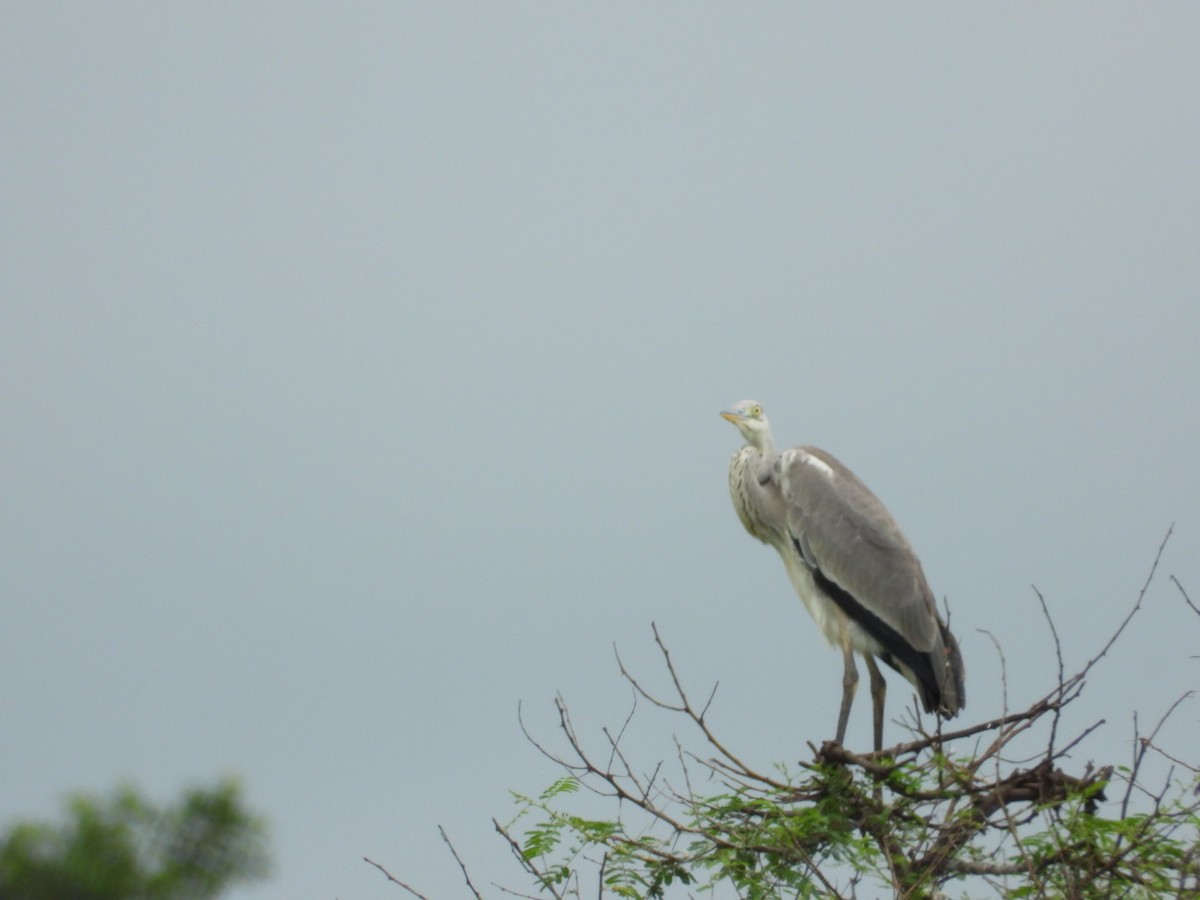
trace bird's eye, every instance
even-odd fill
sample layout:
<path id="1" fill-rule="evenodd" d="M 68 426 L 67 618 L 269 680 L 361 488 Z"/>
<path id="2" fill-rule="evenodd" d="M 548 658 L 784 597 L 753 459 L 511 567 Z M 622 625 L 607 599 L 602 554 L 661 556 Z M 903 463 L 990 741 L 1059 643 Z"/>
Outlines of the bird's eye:
<path id="1" fill-rule="evenodd" d="M 756 418 L 761 417 L 762 413 L 761 406 L 755 405 L 750 410 L 750 415 Z"/>

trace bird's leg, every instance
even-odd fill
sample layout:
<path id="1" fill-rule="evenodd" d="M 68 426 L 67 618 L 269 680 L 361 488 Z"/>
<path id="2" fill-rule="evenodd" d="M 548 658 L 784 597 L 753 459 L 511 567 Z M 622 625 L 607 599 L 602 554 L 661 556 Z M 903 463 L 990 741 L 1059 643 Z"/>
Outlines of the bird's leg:
<path id="1" fill-rule="evenodd" d="M 843 629 L 844 633 L 842 644 L 844 660 L 843 693 L 837 728 L 836 740 L 837 744 L 843 744 L 850 710 L 856 690 L 859 677 L 854 659 L 854 655 L 846 629 Z"/>
<path id="2" fill-rule="evenodd" d="M 870 678 L 870 686 L 873 705 L 874 746 L 876 752 L 880 751 L 882 747 L 884 704 L 886 693 L 886 682 L 879 669 L 873 654 L 864 654 Z"/>

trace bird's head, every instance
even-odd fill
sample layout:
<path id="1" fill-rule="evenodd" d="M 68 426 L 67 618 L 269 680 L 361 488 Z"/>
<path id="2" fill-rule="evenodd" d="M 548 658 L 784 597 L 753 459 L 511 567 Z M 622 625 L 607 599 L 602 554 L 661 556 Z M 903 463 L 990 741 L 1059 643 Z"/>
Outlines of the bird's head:
<path id="1" fill-rule="evenodd" d="M 735 425 L 749 444 L 763 452 L 768 452 L 772 445 L 769 423 L 761 405 L 757 401 L 744 400 L 721 412 L 721 416 Z"/>

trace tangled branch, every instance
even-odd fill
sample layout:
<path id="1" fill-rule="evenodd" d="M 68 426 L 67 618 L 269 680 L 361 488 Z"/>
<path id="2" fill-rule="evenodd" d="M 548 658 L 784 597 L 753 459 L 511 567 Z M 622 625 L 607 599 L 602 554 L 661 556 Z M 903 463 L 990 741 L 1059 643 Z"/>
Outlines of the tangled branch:
<path id="1" fill-rule="evenodd" d="M 951 731 L 926 730 L 915 707 L 904 740 L 879 752 L 859 754 L 833 741 L 811 747 L 811 760 L 767 772 L 755 767 L 715 734 L 709 720 L 717 685 L 694 701 L 656 624 L 650 627 L 669 686 L 664 696 L 649 690 L 616 652 L 618 671 L 632 689 L 634 705 L 616 731 L 605 728 L 598 744 L 582 740 L 563 696 L 554 699 L 562 750 L 552 750 L 519 722 L 528 741 L 560 770 L 562 776 L 538 797 L 518 797 L 518 815 L 508 823 L 492 821 L 540 896 L 581 897 L 594 876 L 596 896 L 663 897 L 672 886 L 730 887 L 737 896 L 848 898 L 890 890 L 897 899 L 933 896 L 955 881 L 1003 896 L 1137 897 L 1200 896 L 1200 767 L 1164 750 L 1158 742 L 1164 725 L 1191 694 L 1180 696 L 1144 736 L 1134 718 L 1134 756 L 1129 766 L 1072 766 L 1069 755 L 1105 722 L 1092 722 L 1065 736 L 1066 712 L 1085 690 L 1088 678 L 1142 608 L 1172 532 L 1168 529 L 1132 607 L 1097 653 L 1069 676 L 1049 603 L 1034 589 L 1053 641 L 1057 665 L 1056 684 L 1019 712 L 1004 708 L 1000 716 Z M 675 737 L 675 760 L 642 767 L 633 760 L 626 733 L 641 703 L 680 719 L 701 740 L 701 751 L 691 751 Z M 1014 762 L 1013 741 L 1042 727 L 1047 737 L 1033 758 Z M 572 795 L 586 790 L 612 813 L 597 820 L 572 811 Z M 1148 784 L 1146 762 L 1155 757 L 1170 769 L 1161 784 Z M 1188 606 L 1200 613 L 1176 579 L 1172 579 Z M 469 890 L 481 900 L 457 853 Z M 421 896 L 372 862 L 402 888 Z"/>

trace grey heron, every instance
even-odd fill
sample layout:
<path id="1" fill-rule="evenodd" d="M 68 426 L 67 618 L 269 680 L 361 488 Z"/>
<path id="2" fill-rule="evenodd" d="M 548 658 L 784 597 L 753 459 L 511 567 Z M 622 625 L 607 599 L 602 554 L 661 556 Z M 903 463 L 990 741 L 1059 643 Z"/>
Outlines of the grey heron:
<path id="1" fill-rule="evenodd" d="M 875 749 L 882 749 L 883 710 L 886 686 L 875 657 L 903 675 L 916 689 L 925 710 L 950 718 L 965 706 L 964 669 L 957 642 L 941 618 L 917 556 L 885 507 L 858 477 L 832 455 L 816 447 L 802 446 L 778 452 L 761 404 L 743 400 L 720 414 L 737 427 L 747 443 L 732 456 L 729 468 L 729 485 L 734 507 L 747 532 L 779 552 L 793 586 L 828 642 L 842 651 L 844 664 L 843 691 L 835 740 L 842 744 L 858 680 L 855 652 L 864 656 L 871 684 Z"/>

